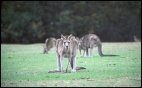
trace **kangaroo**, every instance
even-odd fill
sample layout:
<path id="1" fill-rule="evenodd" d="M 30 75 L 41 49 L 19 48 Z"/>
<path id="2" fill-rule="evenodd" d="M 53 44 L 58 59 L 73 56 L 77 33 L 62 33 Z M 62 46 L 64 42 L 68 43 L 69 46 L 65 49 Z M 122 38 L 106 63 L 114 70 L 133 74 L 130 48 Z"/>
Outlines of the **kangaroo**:
<path id="1" fill-rule="evenodd" d="M 61 35 L 61 38 L 56 40 L 56 47 L 57 59 L 57 63 L 58 71 L 63 72 L 63 58 L 66 57 L 67 57 L 71 67 L 72 71 L 72 72 L 76 72 L 76 56 L 78 45 L 78 43 L 75 37 L 71 34 L 69 36 L 65 36 Z"/>
<path id="2" fill-rule="evenodd" d="M 47 38 L 45 41 L 45 43 L 43 47 L 43 51 L 44 55 L 46 53 L 48 53 L 48 52 L 51 48 L 55 47 L 56 39 L 54 38 Z"/>
<path id="3" fill-rule="evenodd" d="M 141 42 L 141 39 L 139 38 L 135 35 L 132 37 L 134 38 L 134 42 Z"/>
<path id="4" fill-rule="evenodd" d="M 81 55 L 81 50 L 83 50 L 83 57 L 85 53 L 85 49 L 86 49 L 84 45 L 83 47 L 83 40 L 82 42 L 83 38 L 83 37 L 79 39 L 79 50 Z"/>
<path id="5" fill-rule="evenodd" d="M 88 34 L 80 38 L 80 43 L 79 47 L 80 53 L 81 55 L 81 50 L 85 51 L 83 53 L 83 57 L 86 51 L 86 56 L 89 56 L 89 52 L 88 51 L 90 47 L 90 56 L 92 56 L 92 51 L 94 47 L 98 47 L 98 52 L 100 56 L 103 56 L 102 49 L 102 44 L 100 39 L 97 35 L 93 34 Z"/>

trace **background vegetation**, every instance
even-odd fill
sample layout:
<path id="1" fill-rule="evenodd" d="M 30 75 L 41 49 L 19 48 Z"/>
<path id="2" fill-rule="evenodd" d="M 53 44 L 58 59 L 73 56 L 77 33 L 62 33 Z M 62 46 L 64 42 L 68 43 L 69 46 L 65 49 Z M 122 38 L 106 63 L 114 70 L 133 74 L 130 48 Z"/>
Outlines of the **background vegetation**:
<path id="1" fill-rule="evenodd" d="M 100 37 L 102 41 L 133 41 L 133 36 L 135 35 L 140 38 L 141 38 L 141 1 L 3 1 L 1 7 L 2 5 L 1 12 L 1 42 L 4 43 L 29 43 L 44 42 L 47 37 L 54 37 L 58 38 L 61 34 L 69 34 L 71 33 L 76 36 L 80 37 L 88 33 L 95 33 Z"/>

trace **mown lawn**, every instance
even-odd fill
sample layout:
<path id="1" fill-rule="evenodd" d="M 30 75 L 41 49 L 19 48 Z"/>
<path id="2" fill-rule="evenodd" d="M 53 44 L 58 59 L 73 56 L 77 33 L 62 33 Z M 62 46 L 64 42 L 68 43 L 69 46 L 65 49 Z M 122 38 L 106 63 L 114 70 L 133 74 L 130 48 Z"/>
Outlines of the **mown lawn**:
<path id="1" fill-rule="evenodd" d="M 100 57 L 97 52 L 97 48 L 94 48 L 94 56 L 90 58 L 85 57 L 81 57 L 81 56 L 78 51 L 77 58 L 77 67 L 84 67 L 87 69 L 83 70 L 80 70 L 74 73 L 48 73 L 49 70 L 55 70 L 56 68 L 56 54 L 55 49 L 51 49 L 49 53 L 50 54 L 44 54 L 42 53 L 43 49 L 42 44 L 1 44 L 1 86 L 141 86 L 141 43 L 134 43 L 129 42 L 125 43 L 103 43 L 103 53 L 106 55 L 118 55 L 116 56 L 108 56 Z M 66 69 L 67 65 L 67 60 L 68 59 L 64 58 L 64 70 Z"/>

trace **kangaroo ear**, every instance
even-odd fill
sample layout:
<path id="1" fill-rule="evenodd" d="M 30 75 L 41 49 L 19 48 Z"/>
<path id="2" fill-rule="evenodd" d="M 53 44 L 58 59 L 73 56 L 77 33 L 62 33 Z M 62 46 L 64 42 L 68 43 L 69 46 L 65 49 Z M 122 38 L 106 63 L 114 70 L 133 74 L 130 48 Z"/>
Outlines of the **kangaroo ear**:
<path id="1" fill-rule="evenodd" d="M 65 35 L 64 37 L 61 33 L 61 38 L 62 40 L 65 39 Z"/>
<path id="2" fill-rule="evenodd" d="M 68 37 L 69 40 L 73 35 L 71 33 Z"/>

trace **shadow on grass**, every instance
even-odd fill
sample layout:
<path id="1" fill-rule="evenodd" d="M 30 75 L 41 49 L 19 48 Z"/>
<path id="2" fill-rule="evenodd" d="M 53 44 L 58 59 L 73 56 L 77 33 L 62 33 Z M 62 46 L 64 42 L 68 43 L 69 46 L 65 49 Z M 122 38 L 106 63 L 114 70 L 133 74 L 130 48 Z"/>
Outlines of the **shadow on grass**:
<path id="1" fill-rule="evenodd" d="M 70 73 L 72 72 L 68 72 L 66 69 L 66 71 L 64 70 L 63 72 L 56 70 L 51 70 L 53 71 L 48 71 L 48 73 Z M 76 71 L 86 69 L 85 67 L 76 67 Z"/>
<path id="2" fill-rule="evenodd" d="M 112 57 L 121 56 L 119 55 L 107 54 L 99 55 L 102 57 Z M 81 58 L 90 58 L 95 56 L 81 56 Z"/>
<path id="3" fill-rule="evenodd" d="M 100 56 L 105 57 L 109 57 L 120 56 L 118 55 L 108 54 L 104 54 Z"/>

